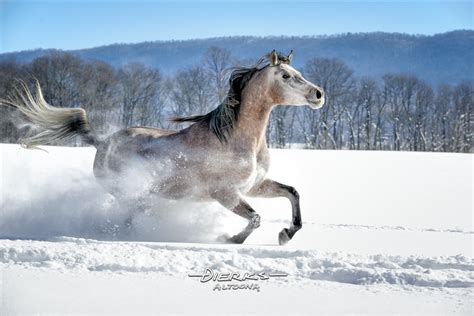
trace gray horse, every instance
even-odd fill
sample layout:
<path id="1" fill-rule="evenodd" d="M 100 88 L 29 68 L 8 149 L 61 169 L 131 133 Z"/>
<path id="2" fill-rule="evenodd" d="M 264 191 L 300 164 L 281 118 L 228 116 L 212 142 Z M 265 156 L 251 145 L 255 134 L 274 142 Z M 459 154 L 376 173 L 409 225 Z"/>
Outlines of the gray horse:
<path id="1" fill-rule="evenodd" d="M 174 122 L 191 122 L 189 127 L 179 130 L 170 130 L 142 127 L 134 127 L 121 130 L 104 139 L 97 138 L 89 124 L 85 111 L 80 108 L 58 108 L 51 106 L 44 100 L 39 83 L 34 97 L 25 84 L 21 84 L 14 97 L 1 103 L 18 108 L 32 122 L 45 130 L 41 133 L 22 140 L 23 145 L 30 147 L 79 135 L 87 143 L 97 148 L 94 164 L 94 175 L 111 194 L 136 206 L 139 199 L 139 194 L 130 194 L 130 174 L 144 183 L 139 185 L 142 194 L 155 195 L 169 199 L 190 199 L 196 201 L 216 201 L 236 214 L 248 220 L 248 225 L 239 233 L 231 237 L 225 237 L 225 242 L 242 243 L 260 224 L 260 217 L 246 201 L 244 197 L 287 197 L 292 204 L 292 224 L 280 232 L 278 237 L 280 245 L 287 243 L 302 226 L 298 192 L 291 186 L 279 183 L 266 177 L 269 166 L 269 154 L 265 135 L 270 113 L 275 105 L 311 106 L 314 110 L 324 105 L 324 93 L 321 88 L 309 82 L 290 65 L 292 53 L 285 57 L 273 51 L 251 68 L 237 68 L 231 75 L 228 95 L 220 105 L 208 114 L 184 118 L 175 118 Z"/>

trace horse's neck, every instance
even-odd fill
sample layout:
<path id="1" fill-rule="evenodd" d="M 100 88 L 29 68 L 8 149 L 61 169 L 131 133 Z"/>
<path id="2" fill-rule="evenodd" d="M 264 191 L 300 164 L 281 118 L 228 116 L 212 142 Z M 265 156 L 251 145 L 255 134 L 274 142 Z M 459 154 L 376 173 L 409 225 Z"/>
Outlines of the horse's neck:
<path id="1" fill-rule="evenodd" d="M 258 151 L 267 146 L 266 141 L 266 131 L 272 106 L 256 99 L 252 101 L 243 101 L 240 106 L 239 118 L 234 131 L 234 137 L 238 138 L 238 142 L 249 145 L 253 150 Z"/>

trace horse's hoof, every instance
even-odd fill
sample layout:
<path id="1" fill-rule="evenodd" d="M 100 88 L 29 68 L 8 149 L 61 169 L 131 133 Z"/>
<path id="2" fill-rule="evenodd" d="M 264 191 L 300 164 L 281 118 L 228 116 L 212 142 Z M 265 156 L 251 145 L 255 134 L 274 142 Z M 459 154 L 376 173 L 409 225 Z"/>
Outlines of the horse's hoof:
<path id="1" fill-rule="evenodd" d="M 288 234 L 288 230 L 289 229 L 285 228 L 279 233 L 278 237 L 279 245 L 285 245 L 291 239 Z"/>
<path id="2" fill-rule="evenodd" d="M 223 243 L 241 244 L 242 244 L 244 240 L 236 236 L 232 236 L 232 237 L 227 234 L 223 234 L 217 238 L 217 241 Z"/>
<path id="3" fill-rule="evenodd" d="M 226 234 L 225 234 L 218 236 L 216 239 L 217 242 L 221 242 L 223 243 L 228 241 L 226 240 L 230 238 L 230 236 Z"/>
<path id="4" fill-rule="evenodd" d="M 222 243 L 229 243 L 229 241 L 231 238 L 231 236 L 227 234 L 223 234 L 217 237 L 217 242 Z"/>

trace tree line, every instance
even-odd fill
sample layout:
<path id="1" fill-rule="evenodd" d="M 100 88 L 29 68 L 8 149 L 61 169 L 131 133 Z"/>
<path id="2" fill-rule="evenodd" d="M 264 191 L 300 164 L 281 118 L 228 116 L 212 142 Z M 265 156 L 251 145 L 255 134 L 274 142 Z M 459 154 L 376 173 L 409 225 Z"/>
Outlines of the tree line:
<path id="1" fill-rule="evenodd" d="M 275 108 L 270 117 L 267 138 L 271 147 L 285 148 L 297 144 L 302 148 L 335 149 L 427 151 L 452 152 L 472 152 L 472 136 L 473 82 L 467 81 L 453 85 L 448 83 L 434 87 L 410 74 L 386 74 L 381 78 L 359 77 L 342 61 L 332 58 L 315 58 L 308 60 L 301 71 L 306 78 L 322 87 L 326 94 L 326 105 L 318 110 L 302 107 L 279 106 Z M 234 66 L 251 65 L 252 61 L 236 59 L 228 50 L 212 46 L 202 57 L 202 62 L 182 69 L 173 74 L 165 75 L 157 69 L 149 68 L 140 63 L 132 63 L 116 68 L 102 61 L 84 60 L 69 53 L 56 52 L 34 59 L 31 63 L 22 64 L 12 61 L 0 61 L 0 98 L 6 98 L 11 92 L 17 79 L 32 83 L 34 78 L 40 82 L 45 99 L 52 105 L 60 107 L 82 107 L 87 111 L 92 125 L 98 133 L 106 134 L 123 127 L 134 126 L 153 126 L 165 128 L 177 128 L 167 118 L 207 113 L 226 96 L 229 76 Z M 23 121 L 22 116 L 11 108 L 0 107 L 0 142 L 15 142 L 34 128 Z"/>

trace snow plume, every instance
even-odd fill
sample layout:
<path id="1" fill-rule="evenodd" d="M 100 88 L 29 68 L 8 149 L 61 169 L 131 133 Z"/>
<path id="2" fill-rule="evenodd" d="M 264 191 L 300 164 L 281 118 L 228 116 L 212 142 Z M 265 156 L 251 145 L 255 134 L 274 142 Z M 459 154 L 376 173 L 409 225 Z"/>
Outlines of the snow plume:
<path id="1" fill-rule="evenodd" d="M 95 149 L 87 149 L 87 155 L 84 155 L 84 148 L 71 148 L 65 151 L 58 147 L 47 147 L 47 152 L 22 149 L 17 145 L 2 145 L 1 162 L 0 211 L 0 238 L 41 239 L 48 239 L 60 236 L 66 236 L 104 240 L 167 241 L 189 241 L 212 242 L 223 232 L 218 230 L 222 227 L 228 212 L 216 203 L 196 203 L 155 199 L 141 213 L 134 213 L 133 206 L 125 206 L 104 190 L 92 175 L 92 167 Z M 142 185 L 143 176 L 136 175 L 126 179 L 131 186 L 138 187 Z M 132 225 L 128 227 L 125 223 L 133 213 Z"/>

